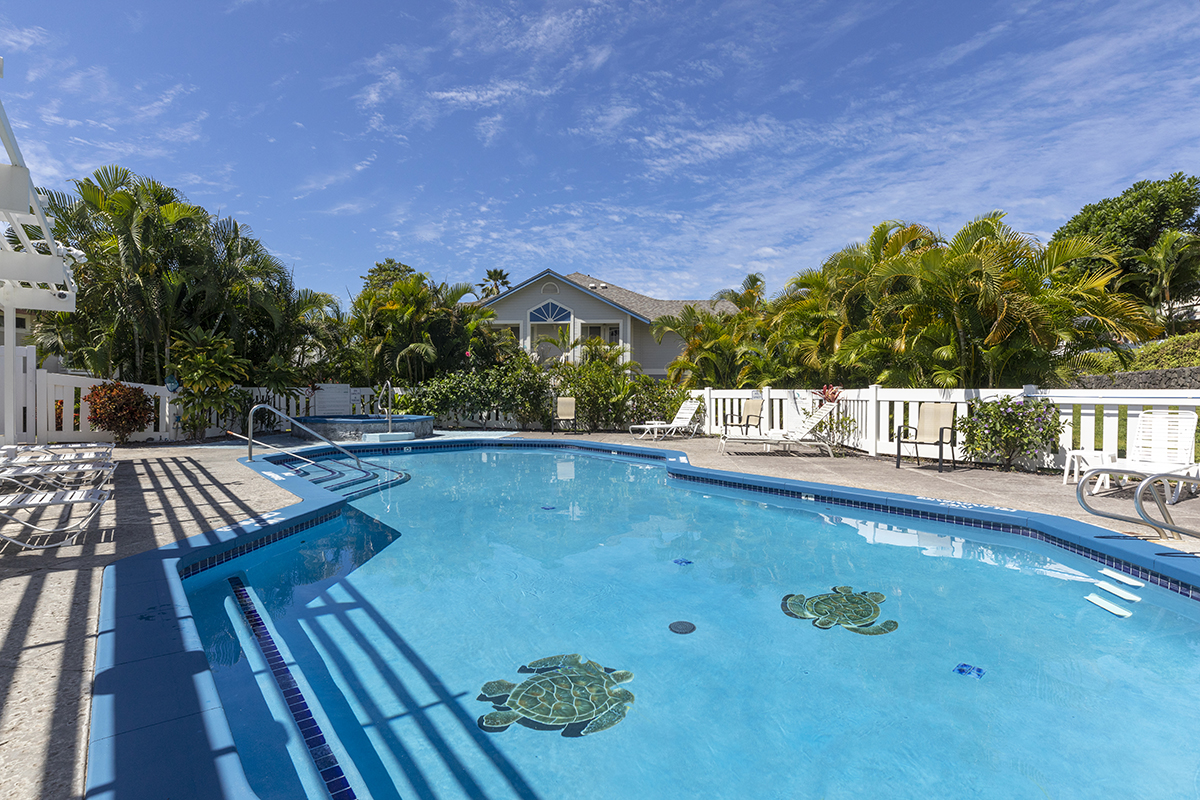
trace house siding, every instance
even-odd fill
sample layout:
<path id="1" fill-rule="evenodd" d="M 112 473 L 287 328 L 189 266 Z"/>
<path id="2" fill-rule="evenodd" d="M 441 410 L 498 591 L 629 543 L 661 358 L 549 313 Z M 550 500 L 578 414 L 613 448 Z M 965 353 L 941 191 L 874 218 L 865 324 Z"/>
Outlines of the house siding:
<path id="1" fill-rule="evenodd" d="M 631 348 L 631 358 L 639 363 L 646 374 L 661 377 L 666 376 L 666 365 L 676 358 L 682 350 L 682 340 L 673 334 L 668 334 L 660 345 L 650 333 L 648 324 L 630 316 L 620 308 L 588 294 L 567 281 L 548 276 L 495 301 L 487 306 L 496 313 L 496 324 L 521 323 L 522 346 L 531 350 L 529 312 L 546 301 L 551 300 L 573 311 L 571 337 L 579 337 L 581 325 L 608 322 L 620 322 L 622 341 Z M 559 288 L 559 294 L 542 294 L 542 286 L 553 281 Z"/>
<path id="2" fill-rule="evenodd" d="M 670 332 L 665 334 L 661 343 L 656 342 L 646 323 L 635 320 L 632 325 L 633 329 L 632 347 L 634 360 L 640 364 L 644 373 L 656 377 L 665 377 L 667 373 L 667 365 L 678 357 L 683 350 L 684 342 L 677 334 Z"/>

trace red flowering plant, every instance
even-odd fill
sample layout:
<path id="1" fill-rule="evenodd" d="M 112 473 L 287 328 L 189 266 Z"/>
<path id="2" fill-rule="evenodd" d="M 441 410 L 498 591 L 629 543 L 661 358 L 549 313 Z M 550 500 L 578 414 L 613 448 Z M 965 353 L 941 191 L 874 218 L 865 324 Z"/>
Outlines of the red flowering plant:
<path id="1" fill-rule="evenodd" d="M 96 385 L 81 399 L 89 405 L 88 421 L 94 428 L 112 433 L 117 444 L 125 444 L 132 433 L 144 430 L 153 418 L 155 409 L 154 398 L 140 387 L 128 386 L 117 380 Z"/>

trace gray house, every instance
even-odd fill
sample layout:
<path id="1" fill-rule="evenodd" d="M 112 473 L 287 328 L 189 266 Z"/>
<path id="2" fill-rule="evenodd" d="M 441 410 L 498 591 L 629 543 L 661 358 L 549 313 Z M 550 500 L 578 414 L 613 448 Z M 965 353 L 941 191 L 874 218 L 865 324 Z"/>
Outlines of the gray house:
<path id="1" fill-rule="evenodd" d="M 639 363 L 646 374 L 665 378 L 668 364 L 682 352 L 683 341 L 675 334 L 667 334 L 659 344 L 650 333 L 650 324 L 656 317 L 679 314 L 687 304 L 733 313 L 737 309 L 726 301 L 655 299 L 581 273 L 562 275 L 550 270 L 545 270 L 505 292 L 482 302 L 496 313 L 493 327 L 510 329 L 524 348 L 545 358 L 563 355 L 551 345 L 537 343 L 544 337 L 557 337 L 564 329 L 570 340 L 600 338 L 607 342 L 624 346 L 625 358 Z M 571 360 L 580 357 L 577 348 L 564 356 Z"/>

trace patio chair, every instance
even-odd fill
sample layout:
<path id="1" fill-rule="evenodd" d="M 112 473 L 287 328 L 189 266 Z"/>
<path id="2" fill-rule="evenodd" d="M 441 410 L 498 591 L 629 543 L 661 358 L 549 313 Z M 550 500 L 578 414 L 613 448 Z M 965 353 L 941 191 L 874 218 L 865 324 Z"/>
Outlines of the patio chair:
<path id="1" fill-rule="evenodd" d="M 1197 425 L 1197 413 L 1178 409 L 1174 411 L 1150 410 L 1141 412 L 1129 429 L 1125 458 L 1118 458 L 1115 452 L 1107 451 L 1098 466 L 1117 478 L 1119 486 L 1124 487 L 1126 476 L 1137 476 L 1140 480 L 1158 473 L 1175 473 L 1193 477 L 1200 476 L 1200 466 L 1195 459 L 1195 436 Z M 1168 502 L 1174 503 L 1179 500 L 1184 486 L 1181 481 Z M 1089 493 L 1094 495 L 1101 484 L 1098 480 Z"/>
<path id="2" fill-rule="evenodd" d="M 574 397 L 557 397 L 554 412 L 550 427 L 550 434 L 552 435 L 556 426 L 562 425 L 564 430 L 569 423 L 571 431 L 577 432 L 576 400 Z"/>
<path id="3" fill-rule="evenodd" d="M 933 402 L 920 403 L 917 426 L 899 425 L 896 431 L 896 468 L 900 468 L 902 444 L 913 444 L 917 466 L 920 465 L 919 453 L 921 444 L 938 444 L 938 472 L 943 472 L 944 456 L 944 446 L 949 444 L 952 458 L 952 467 L 956 469 L 956 458 L 954 450 L 956 443 L 955 413 L 956 407 L 955 403 Z"/>
<path id="4" fill-rule="evenodd" d="M 650 436 L 654 439 L 664 438 L 668 436 L 681 435 L 687 431 L 689 438 L 694 436 L 703 423 L 703 417 L 695 422 L 691 421 L 701 407 L 701 401 L 697 399 L 689 399 L 682 403 L 673 420 L 669 422 L 652 420 L 642 424 L 636 424 L 629 427 L 630 434 L 640 439 Z"/>
<path id="5" fill-rule="evenodd" d="M 0 539 L 26 549 L 45 549 L 62 546 L 72 542 L 85 525 L 93 519 L 110 496 L 110 491 L 93 489 L 79 489 L 66 491 L 46 492 L 27 492 L 0 496 L 0 516 L 36 534 L 71 533 L 64 540 L 52 544 L 36 545 L 16 539 L 0 532 Z M 13 512 L 27 512 L 80 505 L 91 504 L 84 515 L 59 526 L 47 527 L 36 524 L 29 518 L 18 516 Z"/>
<path id="6" fill-rule="evenodd" d="M 61 452 L 53 452 L 41 450 L 19 451 L 14 454 L 10 451 L 0 452 L 0 467 L 41 464 L 54 464 L 98 462 L 106 462 L 111 460 L 111 452 L 107 450 L 73 450 Z"/>
<path id="7" fill-rule="evenodd" d="M 733 435 L 726 433 L 722 435 L 718 445 L 718 453 L 728 453 L 728 443 L 745 443 L 762 444 L 765 451 L 769 451 L 772 446 L 781 444 L 788 453 L 792 444 L 812 444 L 819 448 L 823 447 L 832 458 L 832 448 L 827 438 L 814 430 L 837 409 L 837 403 L 826 403 L 808 414 L 797 428 L 783 432 L 777 435 Z"/>
<path id="8" fill-rule="evenodd" d="M 48 486 L 54 489 L 75 489 L 87 486 L 96 487 L 105 483 L 115 470 L 116 464 L 110 461 L 97 461 L 60 464 L 37 464 L 17 466 L 5 466 L 0 463 L 0 484 L 12 484 L 27 491 L 45 491 Z"/>
<path id="9" fill-rule="evenodd" d="M 724 421 L 726 432 L 732 427 L 742 428 L 743 435 L 749 435 L 749 430 L 751 426 L 757 427 L 761 426 L 762 416 L 762 410 L 764 402 L 762 398 L 752 398 L 745 401 L 740 412 L 736 414 L 726 414 Z"/>

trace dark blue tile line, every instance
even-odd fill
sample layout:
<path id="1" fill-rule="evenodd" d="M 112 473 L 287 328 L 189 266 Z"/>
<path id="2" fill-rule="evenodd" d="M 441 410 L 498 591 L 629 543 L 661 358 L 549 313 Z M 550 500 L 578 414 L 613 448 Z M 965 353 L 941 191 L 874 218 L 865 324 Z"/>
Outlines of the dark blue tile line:
<path id="1" fill-rule="evenodd" d="M 787 497 L 799 500 L 880 512 L 895 515 L 1010 533 L 1044 542 L 1084 557 L 1194 600 L 1200 600 L 1200 588 L 1130 563 L 1101 552 L 1025 526 L 999 523 L 955 515 L 920 511 L 891 505 L 851 500 L 808 492 L 761 486 L 751 483 L 709 478 L 684 473 L 671 473 L 675 479 L 756 493 Z"/>
<path id="2" fill-rule="evenodd" d="M 393 455 L 397 453 L 489 449 L 555 449 L 576 451 L 589 454 L 604 454 L 659 462 L 671 460 L 669 456 L 651 451 L 615 450 L 603 445 L 583 445 L 576 443 L 541 440 L 517 440 L 495 439 L 440 443 L 393 443 L 370 447 L 355 445 L 349 447 L 358 456 Z M 345 455 L 333 448 L 304 451 L 304 457 L 314 461 L 339 457 Z M 304 462 L 289 454 L 273 454 L 263 458 L 267 461 L 282 467 Z"/>
<path id="3" fill-rule="evenodd" d="M 252 631 L 293 718 L 304 737 L 306 746 L 331 796 L 350 800 L 356 797 L 309 706 L 248 594 L 241 579 L 235 576 L 228 579 L 242 614 Z"/>
<path id="4" fill-rule="evenodd" d="M 187 578 L 232 560 L 240 556 L 269 545 L 298 533 L 339 517 L 342 513 L 340 508 L 335 511 L 310 519 L 298 524 L 271 531 L 257 538 L 235 546 L 225 551 L 179 568 L 180 578 Z"/>

